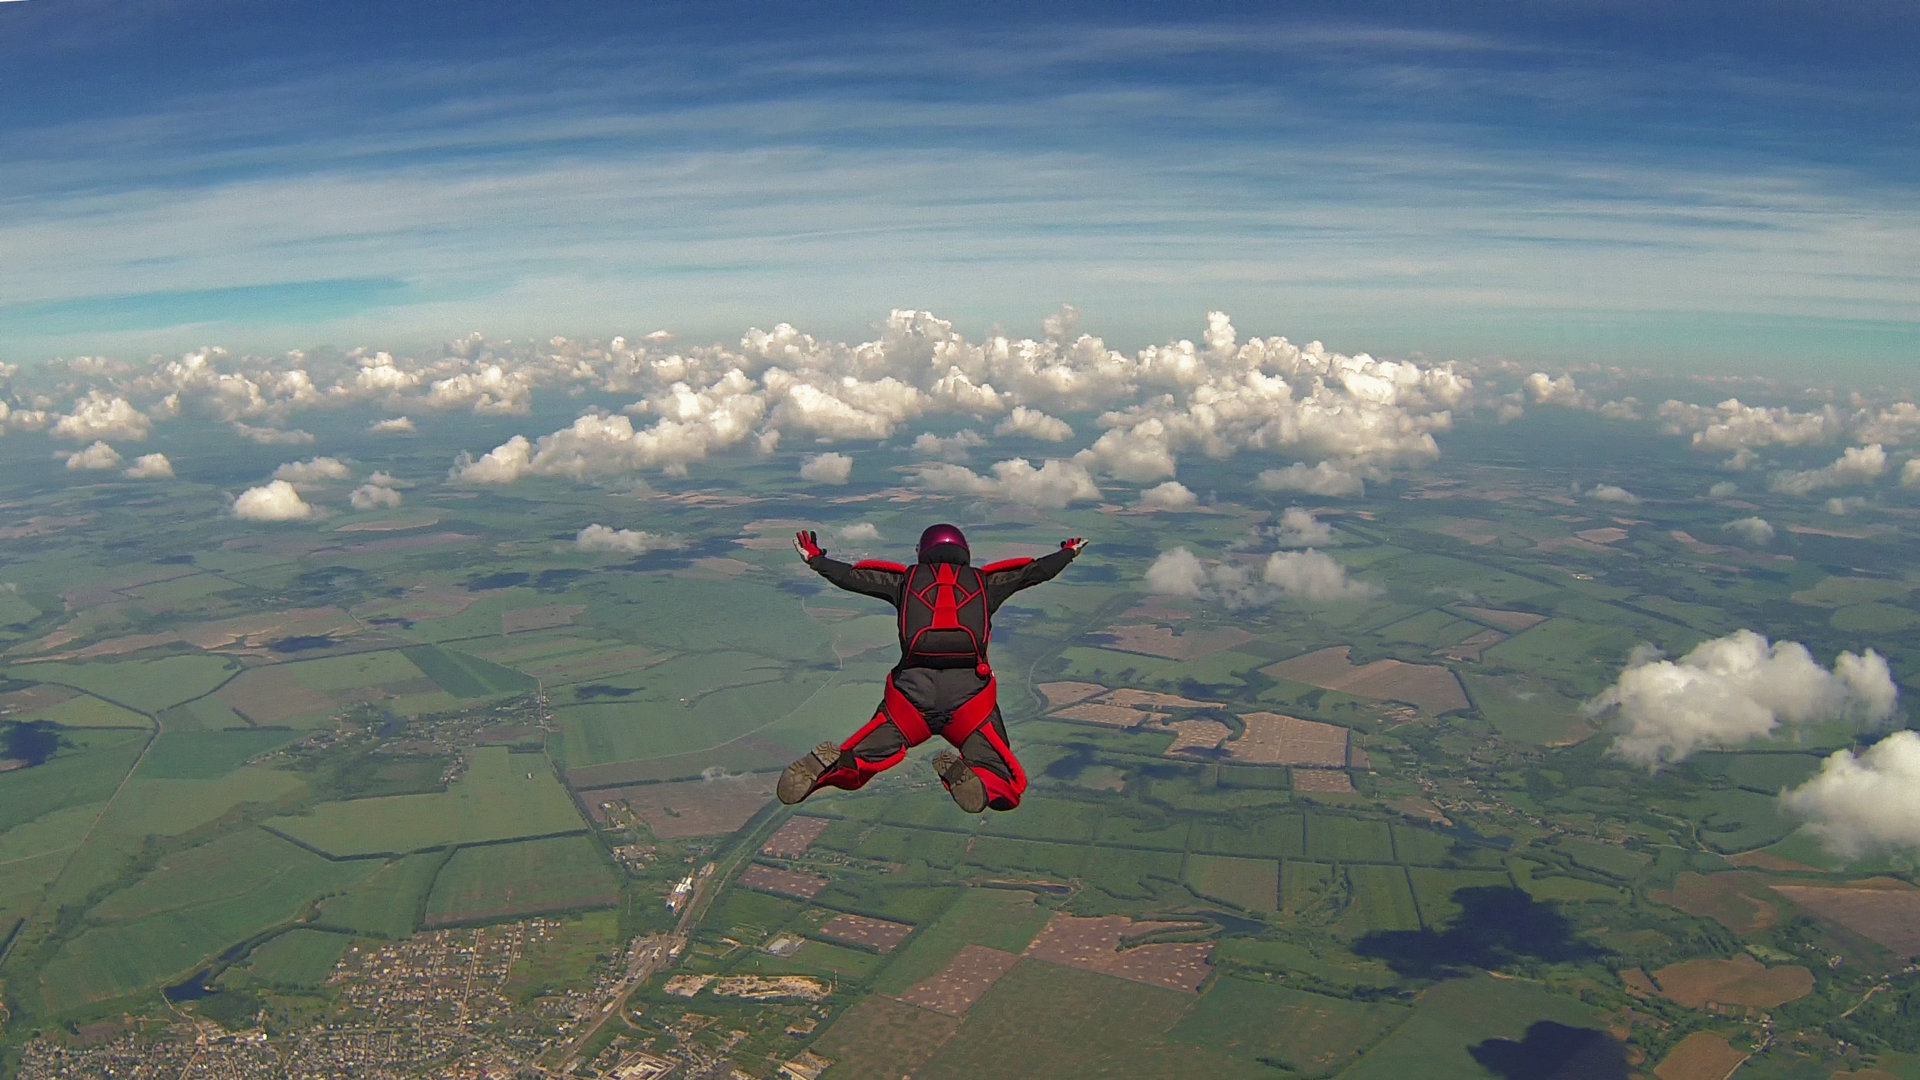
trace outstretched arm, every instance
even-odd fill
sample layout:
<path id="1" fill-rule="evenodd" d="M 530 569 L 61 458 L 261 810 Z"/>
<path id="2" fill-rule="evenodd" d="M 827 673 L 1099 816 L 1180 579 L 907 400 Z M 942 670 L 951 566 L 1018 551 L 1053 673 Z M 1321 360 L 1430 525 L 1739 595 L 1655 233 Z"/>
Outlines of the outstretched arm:
<path id="1" fill-rule="evenodd" d="M 819 544 L 817 534 L 811 531 L 803 531 L 796 534 L 795 547 L 810 568 L 832 584 L 844 590 L 881 599 L 898 607 L 904 570 L 888 564 L 869 563 L 851 564 L 830 558 Z"/>
<path id="2" fill-rule="evenodd" d="M 1059 550 L 1037 559 L 1016 561 L 1010 564 L 992 564 L 985 569 L 989 611 L 995 610 L 1016 592 L 1051 579 L 1061 572 L 1085 547 L 1086 542 L 1080 538 L 1073 538 L 1062 542 Z"/>

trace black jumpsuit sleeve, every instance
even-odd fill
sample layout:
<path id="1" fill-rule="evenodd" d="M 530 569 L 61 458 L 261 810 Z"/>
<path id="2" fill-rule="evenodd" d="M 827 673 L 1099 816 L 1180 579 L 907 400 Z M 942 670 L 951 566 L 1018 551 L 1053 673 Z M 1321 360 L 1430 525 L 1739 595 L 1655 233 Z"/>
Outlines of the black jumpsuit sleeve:
<path id="1" fill-rule="evenodd" d="M 883 600 L 898 608 L 905 575 L 901 572 L 883 567 L 859 566 L 843 562 L 822 554 L 807 560 L 807 566 L 838 588 Z"/>
<path id="2" fill-rule="evenodd" d="M 989 611 L 994 611 L 1007 599 L 1020 590 L 1048 581 L 1057 575 L 1079 554 L 1072 548 L 1062 548 L 1054 552 L 1021 565 L 986 575 L 987 594 Z"/>

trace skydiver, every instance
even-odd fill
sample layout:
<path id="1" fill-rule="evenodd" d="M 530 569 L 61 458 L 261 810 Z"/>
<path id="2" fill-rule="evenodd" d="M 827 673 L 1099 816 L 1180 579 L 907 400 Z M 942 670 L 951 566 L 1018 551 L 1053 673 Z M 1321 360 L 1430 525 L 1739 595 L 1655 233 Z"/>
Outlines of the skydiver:
<path id="1" fill-rule="evenodd" d="M 897 611 L 901 658 L 888 675 L 880 705 L 871 719 L 843 743 L 825 742 L 787 767 L 776 788 L 782 803 L 797 804 L 824 786 L 855 790 L 904 759 L 907 750 L 938 734 L 950 744 L 933 757 L 934 770 L 958 806 L 969 813 L 1016 808 L 1028 779 L 1009 746 L 988 656 L 992 614 L 1015 592 L 1054 578 L 1086 545 L 1080 537 L 1063 541 L 1058 550 L 1038 559 L 1014 558 L 974 568 L 963 532 L 952 524 L 935 524 L 921 533 L 914 566 L 871 560 L 850 564 L 827 557 L 814 531 L 797 532 L 794 545 L 809 567 L 839 588 L 888 601 Z"/>

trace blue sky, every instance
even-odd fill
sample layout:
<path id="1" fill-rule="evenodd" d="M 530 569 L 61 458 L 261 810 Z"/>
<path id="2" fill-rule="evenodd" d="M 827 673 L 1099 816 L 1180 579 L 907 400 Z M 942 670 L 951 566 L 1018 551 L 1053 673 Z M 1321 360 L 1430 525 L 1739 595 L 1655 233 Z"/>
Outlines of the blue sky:
<path id="1" fill-rule="evenodd" d="M 632 334 L 663 328 L 702 341 L 785 320 L 822 335 L 859 337 L 891 307 L 926 307 L 977 333 L 996 325 L 1026 334 L 1062 302 L 1082 308 L 1082 325 L 1123 347 L 1197 333 L 1207 308 L 1227 309 L 1245 332 L 1319 338 L 1345 351 L 1719 369 L 1899 371 L 1920 362 L 1920 16 L 1910 4 L 1689 3 L 1058 5 L 725 5 L 20 0 L 0 9 L 0 361 L 100 352 L 132 356 L 208 343 L 263 350 L 329 344 L 419 345 L 476 329 L 494 336 Z"/>

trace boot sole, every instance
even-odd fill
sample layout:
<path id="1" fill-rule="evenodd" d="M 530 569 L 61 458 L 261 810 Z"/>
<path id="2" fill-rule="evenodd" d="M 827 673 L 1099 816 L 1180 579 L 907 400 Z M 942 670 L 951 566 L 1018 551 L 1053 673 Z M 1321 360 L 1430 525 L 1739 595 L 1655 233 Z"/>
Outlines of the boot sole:
<path id="1" fill-rule="evenodd" d="M 840 748 L 832 743 L 822 743 L 806 755 L 789 765 L 783 772 L 777 784 L 776 795 L 782 804 L 792 805 L 802 802 L 817 789 L 818 780 L 839 758 Z"/>
<path id="2" fill-rule="evenodd" d="M 972 767 L 952 751 L 944 751 L 933 759 L 936 772 L 943 781 L 955 803 L 965 812 L 973 814 L 983 813 L 987 807 L 988 795 L 985 786 Z"/>

